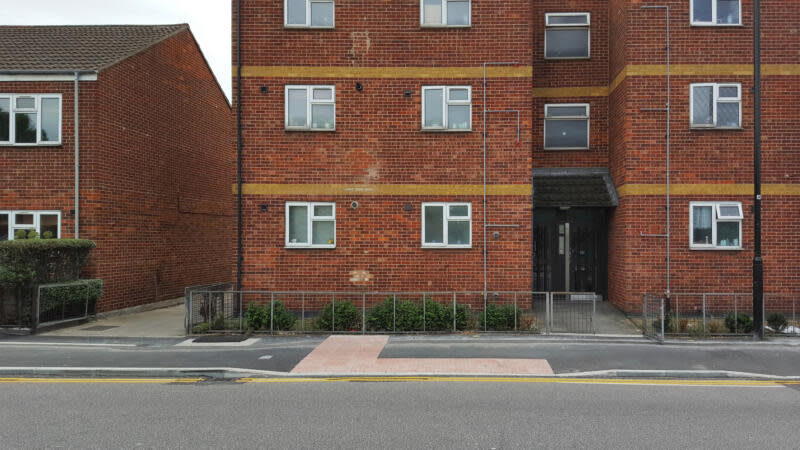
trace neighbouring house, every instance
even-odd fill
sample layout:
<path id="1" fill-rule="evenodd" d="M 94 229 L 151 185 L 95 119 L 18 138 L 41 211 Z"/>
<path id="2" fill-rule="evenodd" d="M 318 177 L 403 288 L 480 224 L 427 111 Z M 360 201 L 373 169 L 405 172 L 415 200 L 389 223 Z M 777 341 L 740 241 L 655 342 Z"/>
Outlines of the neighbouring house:
<path id="1" fill-rule="evenodd" d="M 0 240 L 13 239 L 19 230 L 36 230 L 42 237 L 91 239 L 97 244 L 84 275 L 105 280 L 104 294 L 97 305 L 97 311 L 108 311 L 181 297 L 185 286 L 231 278 L 234 219 L 230 198 L 235 162 L 230 105 L 186 24 L 142 26 L 0 26 Z"/>
<path id="2" fill-rule="evenodd" d="M 629 312 L 639 309 L 643 293 L 751 292 L 753 250 L 753 9 L 750 1 L 695 0 L 689 1 L 596 0 L 560 1 L 414 0 L 375 2 L 233 0 L 234 65 L 240 64 L 242 123 L 242 284 L 245 289 L 324 291 L 573 291 L 599 294 Z M 800 67 L 795 64 L 800 54 L 800 8 L 790 0 L 765 3 L 762 21 L 764 78 L 763 215 L 765 293 L 790 295 L 800 291 Z M 669 3 L 670 71 L 667 65 L 665 9 L 642 9 Z M 667 180 L 672 186 L 667 223 Z M 669 128 L 665 107 L 672 107 Z"/>

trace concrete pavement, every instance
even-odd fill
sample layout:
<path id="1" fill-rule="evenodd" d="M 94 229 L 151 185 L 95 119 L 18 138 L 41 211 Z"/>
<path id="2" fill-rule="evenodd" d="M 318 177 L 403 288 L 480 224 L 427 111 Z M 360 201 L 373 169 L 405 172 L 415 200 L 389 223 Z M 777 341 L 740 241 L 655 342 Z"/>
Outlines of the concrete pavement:
<path id="1" fill-rule="evenodd" d="M 185 335 L 184 320 L 184 308 L 183 304 L 174 306 L 129 314 L 110 316 L 73 326 L 55 329 L 41 333 L 42 336 L 89 337 L 109 338 L 126 337 L 145 337 L 149 338 L 172 337 L 181 337 Z"/>

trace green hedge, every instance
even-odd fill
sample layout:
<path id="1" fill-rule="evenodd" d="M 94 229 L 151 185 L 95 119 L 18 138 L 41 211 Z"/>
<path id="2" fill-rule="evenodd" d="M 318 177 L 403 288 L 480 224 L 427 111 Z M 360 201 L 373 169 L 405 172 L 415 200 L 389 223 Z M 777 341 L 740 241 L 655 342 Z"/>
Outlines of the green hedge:
<path id="1" fill-rule="evenodd" d="M 79 279 L 82 269 L 86 262 L 90 251 L 95 247 L 95 243 L 89 240 L 73 239 L 27 239 L 0 242 L 0 284 L 4 287 L 21 287 L 26 285 L 67 282 Z"/>
<path id="2" fill-rule="evenodd" d="M 399 332 L 418 331 L 445 331 L 453 329 L 453 313 L 452 304 L 439 303 L 429 298 L 425 298 L 424 321 L 422 304 L 408 300 L 397 300 L 396 304 L 390 296 L 384 302 L 373 307 L 367 313 L 367 328 L 373 331 L 390 331 L 395 330 Z M 467 328 L 467 308 L 463 305 L 456 305 L 456 326 L 459 331 Z"/>
<path id="3" fill-rule="evenodd" d="M 314 322 L 316 328 L 323 331 L 361 331 L 361 311 L 350 301 L 343 300 L 335 302 L 335 310 L 331 303 L 328 302 Z M 335 315 L 335 330 L 333 330 L 332 323 Z"/>
<path id="4" fill-rule="evenodd" d="M 57 286 L 42 286 L 41 289 L 39 310 L 40 314 L 44 314 L 52 310 L 60 308 L 64 305 L 68 306 L 76 304 L 82 304 L 88 299 L 89 303 L 88 310 L 90 313 L 94 311 L 95 304 L 102 295 L 103 281 L 98 279 L 87 279 L 85 280 L 80 280 Z"/>
<path id="5" fill-rule="evenodd" d="M 489 304 L 486 308 L 486 329 L 490 331 L 502 331 L 513 330 L 515 327 L 514 318 L 515 320 L 515 309 L 514 305 L 503 305 Z M 519 323 L 522 316 L 521 310 L 516 309 L 516 326 L 519 327 Z M 484 327 L 484 315 L 482 311 L 479 318 L 479 324 L 482 330 Z"/>
<path id="6" fill-rule="evenodd" d="M 250 302 L 245 312 L 245 316 L 247 323 L 247 328 L 255 330 L 265 329 L 269 331 L 270 327 L 272 308 L 274 310 L 274 319 L 272 323 L 273 330 L 291 330 L 294 326 L 296 320 L 294 316 L 280 300 L 275 300 L 273 308 L 268 304 L 260 306 Z"/>

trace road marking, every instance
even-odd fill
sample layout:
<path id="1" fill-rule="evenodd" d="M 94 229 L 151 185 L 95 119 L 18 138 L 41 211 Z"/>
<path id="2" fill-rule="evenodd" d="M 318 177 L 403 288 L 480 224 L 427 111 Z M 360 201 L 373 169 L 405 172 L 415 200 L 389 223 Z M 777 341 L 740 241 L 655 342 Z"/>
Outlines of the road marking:
<path id="1" fill-rule="evenodd" d="M 137 344 L 107 343 L 86 343 L 64 342 L 38 342 L 6 341 L 2 341 L 0 345 L 7 346 L 75 346 L 98 347 L 108 347 L 112 346 L 119 347 L 136 347 Z"/>
<path id="2" fill-rule="evenodd" d="M 37 383 L 41 384 L 60 383 L 71 383 L 75 384 L 92 383 L 129 384 L 158 384 L 181 383 L 196 383 L 204 380 L 201 378 L 44 378 L 18 377 L 16 378 L 0 378 L 0 384 L 5 383 Z"/>
<path id="3" fill-rule="evenodd" d="M 260 360 L 268 360 L 272 358 L 274 356 L 270 355 L 264 355 L 258 358 Z"/>
<path id="4" fill-rule="evenodd" d="M 235 347 L 250 346 L 256 343 L 261 339 L 257 338 L 251 338 L 238 342 L 194 342 L 195 338 L 191 338 L 174 345 L 181 347 Z"/>
<path id="5" fill-rule="evenodd" d="M 703 386 L 707 387 L 724 386 L 747 387 L 783 387 L 789 385 L 800 385 L 800 381 L 762 380 L 739 380 L 673 379 L 598 379 L 584 378 L 502 377 L 431 377 L 403 376 L 376 376 L 372 377 L 284 378 L 241 378 L 236 382 L 245 383 L 314 383 L 337 382 L 459 382 L 482 383 L 530 383 L 553 384 L 586 384 L 672 386 Z"/>

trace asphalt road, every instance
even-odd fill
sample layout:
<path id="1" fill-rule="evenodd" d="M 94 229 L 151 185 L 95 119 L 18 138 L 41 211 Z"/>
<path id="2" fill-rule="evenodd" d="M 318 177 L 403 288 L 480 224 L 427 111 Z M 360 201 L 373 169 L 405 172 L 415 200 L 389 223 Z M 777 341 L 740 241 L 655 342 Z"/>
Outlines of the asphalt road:
<path id="1" fill-rule="evenodd" d="M 719 449 L 746 448 L 795 448 L 800 440 L 797 424 L 800 390 L 790 387 L 710 387 L 488 382 L 427 382 L 232 383 L 213 382 L 183 385 L 127 384 L 0 384 L 0 445 L 3 449 L 32 448 L 477 448 L 482 449 L 529 448 L 696 448 Z"/>

